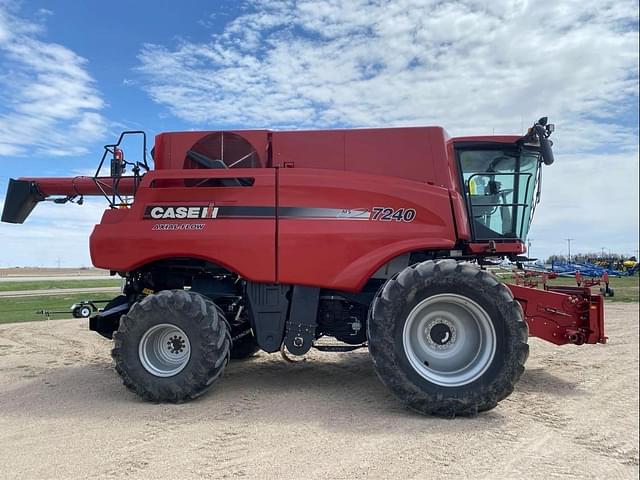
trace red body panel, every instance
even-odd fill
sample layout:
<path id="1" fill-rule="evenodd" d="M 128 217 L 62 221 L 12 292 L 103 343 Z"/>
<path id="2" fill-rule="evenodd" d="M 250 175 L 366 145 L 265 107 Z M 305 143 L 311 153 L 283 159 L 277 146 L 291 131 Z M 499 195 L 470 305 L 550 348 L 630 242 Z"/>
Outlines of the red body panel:
<path id="1" fill-rule="evenodd" d="M 279 170 L 278 193 L 279 207 L 347 209 L 371 211 L 375 207 L 388 207 L 394 209 L 414 209 L 416 213 L 414 221 L 379 221 L 371 219 L 316 219 L 307 217 L 293 218 L 280 216 L 278 220 L 278 238 L 279 258 L 278 279 L 281 283 L 300 284 L 351 291 L 358 291 L 377 269 L 396 256 L 411 251 L 454 248 L 456 240 L 448 191 L 444 188 L 402 179 L 338 171 L 293 168 Z"/>
<path id="2" fill-rule="evenodd" d="M 190 257 L 210 260 L 239 274 L 247 279 L 258 282 L 275 282 L 275 219 L 245 218 L 205 220 L 181 220 L 175 219 L 159 220 L 143 219 L 147 205 L 190 205 L 215 203 L 216 206 L 256 206 L 273 207 L 275 203 L 276 169 L 236 169 L 231 170 L 167 170 L 151 172 L 145 176 L 139 188 L 132 208 L 105 212 L 102 223 L 95 227 L 90 239 L 90 247 L 93 264 L 98 267 L 121 272 L 128 272 L 150 262 L 171 257 Z M 251 187 L 167 187 L 155 186 L 157 180 L 188 179 L 204 179 L 218 178 L 251 177 L 256 181 Z M 155 224 L 180 224 L 204 224 L 203 230 L 153 230 Z"/>
<path id="3" fill-rule="evenodd" d="M 95 226 L 90 242 L 93 263 L 100 268 L 126 272 L 155 260 L 176 257 L 190 257 L 207 259 L 254 281 L 312 285 L 328 288 L 356 291 L 386 262 L 403 253 L 419 250 L 451 248 L 456 244 L 448 191 L 443 188 L 412 181 L 332 170 L 264 169 L 204 170 L 165 170 L 148 173 L 140 185 L 133 208 L 106 212 L 100 225 Z M 199 220 L 176 219 L 158 220 L 143 219 L 145 210 L 149 205 L 206 205 L 212 203 L 217 207 L 279 207 L 270 215 L 252 218 L 222 218 Z M 290 208 L 303 209 L 368 210 L 377 207 L 415 209 L 414 221 L 376 221 L 367 219 L 290 217 L 279 214 L 280 210 Z M 176 187 L 186 179 L 229 178 L 254 178 L 254 185 L 247 187 Z M 205 225 L 202 230 L 154 231 L 154 225 L 165 223 L 179 225 L 201 223 Z"/>
<path id="4" fill-rule="evenodd" d="M 388 176 L 434 184 L 448 188 L 452 187 L 444 167 L 448 162 L 446 147 L 447 135 L 443 128 L 437 127 L 407 127 L 402 128 L 333 130 L 278 132 L 272 133 L 273 157 L 273 167 L 322 168 Z"/>
<path id="5" fill-rule="evenodd" d="M 324 168 L 338 170 L 345 170 L 345 131 L 307 131 L 302 135 L 298 132 L 274 132 L 272 139 L 273 150 L 272 161 L 272 167 L 291 168 Z"/>

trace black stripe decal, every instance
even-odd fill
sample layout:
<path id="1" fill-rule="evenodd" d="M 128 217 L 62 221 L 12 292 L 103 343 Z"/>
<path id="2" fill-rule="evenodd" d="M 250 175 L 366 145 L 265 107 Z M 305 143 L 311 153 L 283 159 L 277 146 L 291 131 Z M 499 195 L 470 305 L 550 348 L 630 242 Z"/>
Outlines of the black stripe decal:
<path id="1" fill-rule="evenodd" d="M 260 206 L 218 206 L 217 218 L 274 218 L 276 214 L 276 207 Z"/>
<path id="2" fill-rule="evenodd" d="M 150 205 L 145 208 L 144 219 L 163 220 L 198 220 L 240 218 L 245 219 L 265 219 L 276 218 L 276 207 L 266 206 L 217 206 L 212 204 L 195 206 L 181 205 Z M 348 220 L 370 220 L 371 211 L 363 208 L 353 209 L 320 208 L 302 207 L 280 207 L 277 212 L 279 218 L 288 219 Z M 185 212 L 185 208 L 192 209 L 194 216 L 181 216 L 178 212 Z"/>

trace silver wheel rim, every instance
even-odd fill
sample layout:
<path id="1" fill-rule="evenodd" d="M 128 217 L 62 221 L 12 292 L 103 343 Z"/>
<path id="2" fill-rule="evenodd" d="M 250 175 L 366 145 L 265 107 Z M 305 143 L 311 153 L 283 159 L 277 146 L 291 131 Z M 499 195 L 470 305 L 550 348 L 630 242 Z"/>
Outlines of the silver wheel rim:
<path id="1" fill-rule="evenodd" d="M 177 374 L 185 368 L 189 361 L 190 357 L 190 343 L 188 338 L 184 331 L 178 327 L 172 324 L 159 324 L 147 330 L 142 337 L 139 344 L 139 357 L 142 364 L 145 369 L 154 376 L 163 377 L 169 377 Z"/>
<path id="2" fill-rule="evenodd" d="M 496 334 L 490 317 L 482 307 L 467 297 L 455 294 L 439 294 L 430 297 L 417 304 L 408 315 L 403 331 L 403 345 L 406 356 L 414 370 L 422 377 L 430 382 L 443 386 L 454 387 L 465 385 L 474 381 L 484 374 L 494 358 L 496 346 Z"/>
<path id="3" fill-rule="evenodd" d="M 80 311 L 80 315 L 85 318 L 90 316 L 91 312 L 91 310 L 87 307 L 83 307 Z"/>

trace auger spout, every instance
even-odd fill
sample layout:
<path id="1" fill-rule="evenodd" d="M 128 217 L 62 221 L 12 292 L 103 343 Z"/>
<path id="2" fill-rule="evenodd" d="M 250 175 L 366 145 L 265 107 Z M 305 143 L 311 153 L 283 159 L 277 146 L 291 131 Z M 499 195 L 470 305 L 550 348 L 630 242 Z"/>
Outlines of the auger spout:
<path id="1" fill-rule="evenodd" d="M 135 189 L 136 181 L 135 177 L 119 177 L 116 184 L 113 177 L 97 177 L 77 176 L 73 177 L 30 178 L 10 179 L 2 215 L 2 222 L 22 224 L 39 202 L 44 201 L 52 197 L 61 197 L 61 203 L 76 197 L 108 195 L 132 195 Z"/>

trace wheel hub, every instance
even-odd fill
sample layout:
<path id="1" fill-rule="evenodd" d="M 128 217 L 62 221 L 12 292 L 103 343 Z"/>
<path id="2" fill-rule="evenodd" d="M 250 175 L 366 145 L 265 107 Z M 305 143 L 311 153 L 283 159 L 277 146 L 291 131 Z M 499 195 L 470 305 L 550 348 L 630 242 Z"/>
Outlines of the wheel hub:
<path id="1" fill-rule="evenodd" d="M 425 331 L 425 340 L 435 348 L 438 349 L 444 349 L 449 348 L 455 344 L 456 338 L 456 331 L 454 323 L 444 318 L 438 318 L 429 323 Z"/>
<path id="2" fill-rule="evenodd" d="M 173 354 L 177 354 L 183 352 L 186 344 L 183 338 L 179 336 L 175 335 L 167 342 L 169 351 Z"/>
<path id="3" fill-rule="evenodd" d="M 141 338 L 138 351 L 141 364 L 148 372 L 155 376 L 162 377 L 168 377 L 176 375 L 186 367 L 190 359 L 190 355 L 191 349 L 189 340 L 184 331 L 175 325 L 171 324 L 159 324 L 148 329 Z"/>

